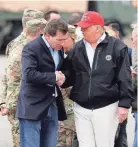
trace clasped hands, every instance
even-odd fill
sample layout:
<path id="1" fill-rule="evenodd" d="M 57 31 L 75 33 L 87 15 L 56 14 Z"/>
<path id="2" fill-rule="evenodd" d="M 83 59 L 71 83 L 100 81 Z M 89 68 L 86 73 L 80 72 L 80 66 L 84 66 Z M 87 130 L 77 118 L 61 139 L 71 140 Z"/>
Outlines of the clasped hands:
<path id="1" fill-rule="evenodd" d="M 57 71 L 55 72 L 56 76 L 56 83 L 58 86 L 62 86 L 65 81 L 65 76 L 61 71 Z"/>

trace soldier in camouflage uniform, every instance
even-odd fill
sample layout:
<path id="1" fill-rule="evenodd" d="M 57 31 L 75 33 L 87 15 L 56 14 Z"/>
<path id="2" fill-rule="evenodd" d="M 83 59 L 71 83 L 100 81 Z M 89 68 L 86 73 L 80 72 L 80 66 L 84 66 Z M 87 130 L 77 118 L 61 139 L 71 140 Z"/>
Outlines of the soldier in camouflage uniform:
<path id="1" fill-rule="evenodd" d="M 23 43 L 21 42 L 25 41 L 23 40 L 26 39 L 26 22 L 30 20 L 40 18 L 44 18 L 44 13 L 40 11 L 33 9 L 25 9 L 24 11 L 22 20 L 23 30 L 19 36 L 13 40 L 7 45 L 6 52 L 7 57 L 8 57 L 11 51 L 19 45 Z M 5 101 L 7 93 L 6 90 L 7 92 L 7 79 L 5 74 L 2 80 L 3 85 L 2 88 L 2 93 L 0 95 L 0 104 L 6 103 L 5 102 Z M 5 70 L 6 72 L 6 69 Z"/>
<path id="2" fill-rule="evenodd" d="M 44 13 L 40 11 L 33 9 L 25 9 L 23 15 L 22 21 L 23 29 L 22 33 L 16 38 L 13 40 L 7 45 L 6 52 L 7 57 L 9 56 L 10 52 L 13 49 L 17 47 L 19 46 L 17 45 L 23 44 L 21 43 L 25 40 L 23 39 L 26 39 L 26 22 L 30 20 L 40 18 L 44 18 Z M 1 92 L 0 97 L 0 104 L 1 104 L 5 103 L 7 92 L 7 81 L 6 74 L 5 74 L 2 80 L 2 84 L 3 83 Z M 4 105 L 3 107 L 5 107 Z M 6 72 L 6 69 L 5 70 Z"/>
<path id="3" fill-rule="evenodd" d="M 75 134 L 75 127 L 73 111 L 72 106 L 72 102 L 69 98 L 69 96 L 71 88 L 67 88 L 65 89 L 61 89 L 61 90 L 63 97 L 66 111 L 67 115 L 67 120 L 66 120 L 63 122 L 59 122 L 58 140 L 58 144 L 57 147 L 72 147 L 73 141 Z M 70 25 L 68 25 L 68 29 L 69 35 L 70 36 L 65 42 L 63 46 L 65 53 L 65 57 L 67 53 L 72 47 L 75 42 L 76 35 L 75 34 L 75 27 Z"/>
<path id="4" fill-rule="evenodd" d="M 30 20 L 40 18 L 44 18 L 44 13 L 38 10 L 34 9 L 25 9 L 23 15 L 22 21 L 23 29 L 22 33 L 16 38 L 10 42 L 7 46 L 6 51 L 6 55 L 8 56 L 10 52 L 14 47 L 12 46 L 16 45 L 17 47 L 17 43 L 20 44 L 20 40 L 22 43 L 22 39 L 23 41 L 26 37 L 26 22 Z"/>
<path id="5" fill-rule="evenodd" d="M 26 23 L 25 28 L 25 36 L 24 33 L 22 34 L 12 42 L 12 46 L 13 47 L 9 48 L 8 60 L 8 64 L 6 76 L 7 84 L 6 82 L 7 88 L 6 86 L 5 98 L 3 94 L 2 96 L 1 103 L 5 103 L 3 107 L 3 105 L 1 105 L 1 111 L 2 115 L 8 115 L 8 119 L 12 125 L 13 144 L 13 147 L 19 147 L 19 133 L 18 122 L 15 118 L 15 111 L 17 103 L 17 100 L 20 88 L 21 76 L 21 64 L 20 66 L 21 59 L 21 55 L 23 47 L 27 44 L 28 41 L 32 40 L 42 33 L 44 28 L 46 24 L 46 21 L 40 16 L 44 16 L 42 12 L 35 10 L 25 10 L 24 14 Z M 33 14 L 32 16 L 31 18 L 31 14 Z M 40 17 L 40 18 L 38 17 L 39 15 Z M 28 16 L 29 14 L 29 18 Z M 36 14 L 36 18 L 35 16 Z M 5 105 L 6 103 L 6 107 Z"/>

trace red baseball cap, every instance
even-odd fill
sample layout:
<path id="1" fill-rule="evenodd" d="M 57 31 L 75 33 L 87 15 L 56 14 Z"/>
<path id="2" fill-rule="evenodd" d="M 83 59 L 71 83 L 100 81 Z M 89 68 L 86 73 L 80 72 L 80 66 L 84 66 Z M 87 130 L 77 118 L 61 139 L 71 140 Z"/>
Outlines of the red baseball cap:
<path id="1" fill-rule="evenodd" d="M 97 25 L 104 26 L 104 19 L 101 14 L 98 13 L 94 11 L 87 11 L 87 13 L 86 11 L 82 17 L 81 21 L 76 24 L 78 26 L 82 28 L 86 28 L 92 26 L 93 25 Z"/>

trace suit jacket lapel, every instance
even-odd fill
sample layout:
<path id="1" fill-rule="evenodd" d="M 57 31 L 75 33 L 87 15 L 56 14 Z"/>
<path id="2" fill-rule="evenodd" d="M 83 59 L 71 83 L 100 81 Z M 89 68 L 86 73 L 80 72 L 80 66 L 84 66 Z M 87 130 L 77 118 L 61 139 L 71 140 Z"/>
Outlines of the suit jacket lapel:
<path id="1" fill-rule="evenodd" d="M 59 59 L 60 57 L 59 63 L 57 69 L 59 69 L 63 62 L 64 58 L 64 50 L 62 48 L 59 52 Z"/>
<path id="2" fill-rule="evenodd" d="M 95 60 L 97 60 L 97 69 L 101 68 L 102 65 L 105 64 L 105 62 L 106 60 L 105 60 L 105 57 L 106 57 L 106 52 L 105 52 L 106 46 L 107 46 L 108 40 L 107 40 L 107 37 L 100 44 L 98 44 L 98 46 L 97 46 L 97 53 L 95 57 L 95 59 L 93 59 L 93 61 Z M 111 51 L 110 49 L 109 50 Z M 95 64 L 94 62 L 93 62 Z M 109 46 L 110 47 L 110 46 Z M 99 53 L 98 52 L 99 52 Z M 110 54 L 109 54 L 110 55 Z M 97 58 L 97 59 L 96 59 Z"/>
<path id="3" fill-rule="evenodd" d="M 85 45 L 84 44 L 83 40 L 82 40 L 79 50 L 80 54 L 79 52 L 78 59 L 80 63 L 85 69 L 87 71 L 88 71 L 89 74 L 89 69 L 91 68 L 89 62 L 87 54 Z"/>
<path id="4" fill-rule="evenodd" d="M 45 50 L 46 52 L 49 56 L 53 62 L 54 62 L 53 58 L 49 49 L 46 45 L 41 36 L 41 34 L 38 39 L 41 45 Z"/>
<path id="5" fill-rule="evenodd" d="M 38 39 L 41 45 L 45 50 L 53 62 L 55 66 L 55 64 L 53 58 L 49 49 L 46 45 L 41 36 L 41 34 Z M 59 58 L 60 56 L 59 64 L 57 68 L 58 69 L 59 69 L 63 61 L 64 57 L 64 52 L 62 48 L 59 52 Z"/>

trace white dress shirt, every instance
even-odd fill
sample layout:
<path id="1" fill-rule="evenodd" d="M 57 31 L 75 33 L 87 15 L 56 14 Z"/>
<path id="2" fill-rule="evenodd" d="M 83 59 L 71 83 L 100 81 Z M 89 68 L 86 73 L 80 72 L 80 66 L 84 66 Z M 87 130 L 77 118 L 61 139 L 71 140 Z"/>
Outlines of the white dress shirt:
<path id="1" fill-rule="evenodd" d="M 46 39 L 44 35 L 43 34 L 42 38 L 44 41 L 46 45 L 49 49 L 53 58 L 55 65 L 55 72 L 57 68 L 57 67 L 59 63 L 60 57 L 59 56 L 59 52 L 57 50 L 53 50 L 52 48 Z M 55 89 L 55 97 L 57 97 L 58 96 L 56 86 Z M 57 75 L 56 78 L 57 80 Z M 56 75 L 56 74 L 55 73 L 55 75 Z M 50 86 L 50 85 L 49 84 L 49 86 Z"/>
<path id="2" fill-rule="evenodd" d="M 85 40 L 83 40 L 85 45 L 87 55 L 91 69 L 92 69 L 93 61 L 94 56 L 95 52 L 95 48 L 92 48 L 91 44 L 87 41 Z M 103 34 L 99 40 L 97 41 L 97 45 L 105 39 L 106 35 L 104 32 Z"/>

